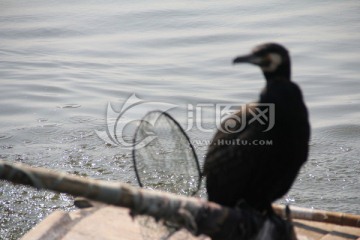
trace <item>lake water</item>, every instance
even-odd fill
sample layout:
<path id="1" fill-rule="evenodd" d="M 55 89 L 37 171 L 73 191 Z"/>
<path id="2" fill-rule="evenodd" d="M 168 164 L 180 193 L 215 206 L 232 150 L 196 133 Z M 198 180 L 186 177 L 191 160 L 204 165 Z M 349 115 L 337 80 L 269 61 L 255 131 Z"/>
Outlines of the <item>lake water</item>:
<path id="1" fill-rule="evenodd" d="M 106 130 L 106 109 L 109 101 L 117 112 L 133 93 L 143 101 L 176 104 L 178 108 L 170 110 L 185 128 L 189 119 L 186 114 L 189 104 L 194 107 L 206 108 L 216 103 L 244 103 L 256 100 L 261 89 L 264 85 L 264 79 L 259 69 L 250 65 L 231 66 L 231 61 L 235 56 L 246 53 L 257 44 L 270 41 L 282 43 L 290 50 L 293 63 L 293 80 L 301 86 L 310 112 L 312 128 L 311 152 L 308 163 L 304 167 L 291 191 L 279 202 L 312 208 L 340 211 L 360 214 L 360 61 L 360 1 L 354 1 L 252 1 L 139 1 L 132 3 L 121 1 L 20 1 L 2 0 L 0 6 L 0 158 L 99 179 L 118 180 L 136 185 L 130 151 L 119 146 L 109 146 L 94 132 Z M 72 196 L 17 186 L 1 181 L 0 186 L 0 239 L 17 239 L 54 210 L 59 209 L 69 210 L 74 209 Z M 207 146 L 200 141 L 211 139 L 213 133 L 194 130 L 187 131 L 193 141 L 201 162 Z M 143 108 L 136 112 L 144 115 L 148 109 Z M 209 117 L 200 120 L 207 124 Z"/>

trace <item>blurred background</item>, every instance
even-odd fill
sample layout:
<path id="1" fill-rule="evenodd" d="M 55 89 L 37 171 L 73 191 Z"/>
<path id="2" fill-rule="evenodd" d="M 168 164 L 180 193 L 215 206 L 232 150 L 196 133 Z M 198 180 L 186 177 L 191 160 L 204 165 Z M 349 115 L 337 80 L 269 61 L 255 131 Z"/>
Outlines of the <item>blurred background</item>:
<path id="1" fill-rule="evenodd" d="M 0 159 L 49 168 L 83 176 L 109 180 L 117 180 L 136 185 L 130 151 L 119 146 L 106 144 L 94 131 L 106 131 L 108 102 L 117 112 L 133 93 L 143 100 L 167 103 L 178 105 L 171 112 L 185 129 L 188 121 L 188 105 L 224 103 L 242 104 L 256 100 L 265 82 L 259 68 L 249 65 L 231 66 L 232 59 L 237 55 L 247 53 L 257 44 L 271 41 L 281 43 L 291 51 L 293 80 L 301 86 L 310 113 L 312 128 L 311 152 L 308 160 L 291 191 L 279 202 L 306 207 L 360 214 L 360 148 L 360 61 L 360 2 L 327 0 L 290 2 L 286 1 L 165 1 L 83 1 L 21 1 L 0 0 Z M 17 239 L 55 209 L 74 210 L 72 196 L 12 185 L 1 180 L 0 185 L 0 239 Z M 188 133 L 194 144 L 201 163 L 207 147 L 203 140 L 211 140 L 213 133 L 192 128 Z M 201 120 L 204 126 L 214 121 L 209 108 Z M 200 197 L 207 197 L 203 189 Z"/>

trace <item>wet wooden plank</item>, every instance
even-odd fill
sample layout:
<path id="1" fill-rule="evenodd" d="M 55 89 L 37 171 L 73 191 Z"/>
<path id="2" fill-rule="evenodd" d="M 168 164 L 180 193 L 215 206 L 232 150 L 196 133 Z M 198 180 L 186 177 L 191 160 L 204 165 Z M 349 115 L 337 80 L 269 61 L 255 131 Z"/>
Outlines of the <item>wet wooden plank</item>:
<path id="1" fill-rule="evenodd" d="M 102 206 L 78 210 L 69 213 L 57 211 L 50 215 L 33 229 L 21 238 L 24 240 L 44 240 L 48 239 L 65 240 L 131 240 L 140 240 L 145 239 L 140 228 L 139 222 L 130 217 L 129 210 L 122 208 L 103 205 Z M 197 240 L 201 239 L 204 240 L 210 238 L 200 237 L 195 237 L 184 231 L 175 234 L 169 239 L 172 240 L 182 239 Z"/>
<path id="2" fill-rule="evenodd" d="M 358 239 L 360 236 L 360 228 L 355 227 L 341 226 L 333 224 L 319 222 L 303 220 L 294 220 L 295 230 L 299 240 L 303 239 L 312 240 L 327 240 L 332 239 L 337 240 L 354 239 Z"/>
<path id="3" fill-rule="evenodd" d="M 72 222 L 72 220 L 69 214 L 65 212 L 60 211 L 56 211 L 51 214 L 43 221 L 41 222 L 37 225 L 32 230 L 25 234 L 22 238 L 24 240 L 41 240 L 46 239 L 46 237 L 54 239 L 58 239 L 58 236 L 62 236 L 64 231 L 66 232 L 67 230 L 67 224 Z"/>
<path id="4" fill-rule="evenodd" d="M 81 240 L 85 239 L 94 240 L 100 239 L 115 240 L 121 239 L 128 240 L 139 240 L 139 226 L 129 216 L 127 209 L 119 209 L 112 207 L 102 207 L 98 209 L 98 210 L 84 218 L 73 226 L 71 230 L 61 240 Z"/>
<path id="5" fill-rule="evenodd" d="M 140 240 L 148 238 L 144 234 L 144 226 L 139 225 L 139 221 L 135 221 L 130 217 L 128 209 L 104 205 L 99 206 L 86 209 L 77 210 L 69 213 L 61 212 L 55 212 L 49 216 L 23 237 L 22 240 L 43 240 L 47 239 L 66 240 L 120 240 Z M 356 239 L 360 238 L 360 228 L 356 227 L 339 226 L 334 224 L 303 220 L 298 220 L 294 219 L 295 231 L 299 240 L 324 240 L 333 239 L 337 240 Z M 194 240 L 205 239 L 209 240 L 209 238 L 201 237 L 194 237 L 189 234 L 184 237 L 185 232 L 179 232 L 170 238 L 171 240 L 184 239 L 192 239 Z"/>

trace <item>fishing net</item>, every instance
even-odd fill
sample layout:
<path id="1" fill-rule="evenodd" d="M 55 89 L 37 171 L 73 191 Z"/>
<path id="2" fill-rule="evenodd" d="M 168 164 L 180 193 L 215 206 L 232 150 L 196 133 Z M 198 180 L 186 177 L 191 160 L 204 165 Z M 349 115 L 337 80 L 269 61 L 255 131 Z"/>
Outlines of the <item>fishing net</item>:
<path id="1" fill-rule="evenodd" d="M 147 113 L 141 121 L 136 131 L 133 142 L 133 158 L 136 175 L 138 182 L 141 187 L 175 193 L 187 196 L 192 196 L 199 190 L 201 181 L 201 173 L 199 164 L 195 150 L 188 137 L 178 122 L 171 117 L 168 113 L 157 111 Z M 141 231 L 144 239 L 166 239 L 174 233 L 178 228 L 166 222 L 156 222 L 152 217 L 138 217 L 137 219 L 141 226 Z"/>

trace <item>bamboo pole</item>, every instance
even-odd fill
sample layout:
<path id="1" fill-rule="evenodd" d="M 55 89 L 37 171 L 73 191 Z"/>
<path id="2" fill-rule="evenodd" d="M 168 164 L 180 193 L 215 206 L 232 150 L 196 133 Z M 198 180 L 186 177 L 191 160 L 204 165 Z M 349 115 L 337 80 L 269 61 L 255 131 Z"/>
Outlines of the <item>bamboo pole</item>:
<path id="1" fill-rule="evenodd" d="M 320 210 L 304 208 L 293 206 L 290 208 L 290 212 L 291 218 L 296 219 L 308 220 L 335 224 L 339 225 L 356 227 L 360 227 L 360 215 L 357 215 L 339 212 L 335 212 Z M 273 204 L 273 208 L 276 213 L 282 217 L 286 217 L 286 213 L 285 206 L 281 205 Z"/>
<path id="2" fill-rule="evenodd" d="M 151 216 L 158 220 L 162 219 L 175 224 L 180 227 L 184 227 L 195 235 L 205 234 L 209 236 L 213 239 L 248 239 L 256 234 L 264 234 L 264 231 L 273 231 L 265 234 L 283 234 L 283 232 L 278 233 L 276 228 L 260 231 L 267 219 L 258 213 L 251 210 L 242 210 L 223 207 L 215 203 L 205 201 L 198 198 L 179 196 L 174 194 L 150 190 L 135 188 L 127 184 L 122 183 L 91 179 L 47 170 L 48 169 L 30 167 L 23 164 L 5 162 L 0 160 L 0 179 L 8 180 L 14 183 L 32 186 L 38 189 L 45 189 L 83 197 L 108 204 L 129 208 L 131 211 L 132 216 L 139 215 L 146 215 Z"/>

